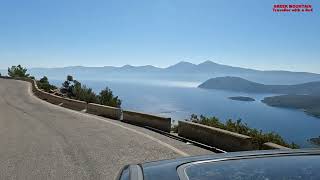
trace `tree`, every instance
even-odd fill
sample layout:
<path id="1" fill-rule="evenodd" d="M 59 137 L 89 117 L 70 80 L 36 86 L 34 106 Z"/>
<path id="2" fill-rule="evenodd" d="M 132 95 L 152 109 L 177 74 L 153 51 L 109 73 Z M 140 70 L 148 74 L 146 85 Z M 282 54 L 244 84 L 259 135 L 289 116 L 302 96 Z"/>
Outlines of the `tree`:
<path id="1" fill-rule="evenodd" d="M 66 80 L 66 82 L 65 80 L 62 84 L 62 89 L 67 89 L 65 90 L 69 89 L 70 85 L 70 82 Z"/>
<path id="2" fill-rule="evenodd" d="M 38 87 L 41 89 L 42 89 L 47 92 L 50 92 L 50 90 L 55 89 L 57 89 L 57 87 L 53 85 L 50 84 L 47 77 L 45 76 L 38 81 L 37 82 Z"/>
<path id="3" fill-rule="evenodd" d="M 74 81 L 72 76 L 70 75 L 68 75 L 67 78 L 67 80 L 63 82 L 61 90 L 61 93 L 65 94 L 69 97 L 72 97 L 73 96 L 72 92 L 73 86 L 73 83 L 72 85 L 70 84 L 75 82 L 72 81 Z"/>
<path id="4" fill-rule="evenodd" d="M 74 85 L 72 87 L 72 98 L 79 100 L 84 101 L 88 103 L 97 103 L 97 97 L 96 95 L 91 88 L 87 88 L 85 85 L 81 85 L 81 83 L 75 80 L 74 81 Z"/>
<path id="5" fill-rule="evenodd" d="M 100 104 L 110 106 L 116 107 L 120 107 L 121 105 L 121 100 L 117 97 L 119 96 L 114 97 L 113 92 L 107 87 L 99 93 L 98 100 Z"/>
<path id="6" fill-rule="evenodd" d="M 62 85 L 61 92 L 71 98 L 87 102 L 88 103 L 98 103 L 104 105 L 116 107 L 120 107 L 121 103 L 121 101 L 118 97 L 118 96 L 114 97 L 113 92 L 107 87 L 99 93 L 98 97 L 94 91 L 86 86 L 81 84 L 79 81 L 75 80 L 72 76 L 68 75 L 66 80 Z"/>
<path id="7" fill-rule="evenodd" d="M 96 103 L 97 101 L 97 97 L 96 95 L 91 88 L 88 88 L 84 85 L 82 88 L 83 93 L 84 95 L 83 100 L 88 103 Z"/>
<path id="8" fill-rule="evenodd" d="M 45 76 L 38 81 L 41 83 L 49 83 L 48 80 L 49 79 Z"/>
<path id="9" fill-rule="evenodd" d="M 67 77 L 67 81 L 71 82 L 72 80 L 73 82 L 73 76 L 69 75 Z"/>
<path id="10" fill-rule="evenodd" d="M 72 94 L 76 100 L 77 99 L 80 100 L 82 98 L 83 94 L 82 87 L 81 83 L 75 80 L 74 79 L 74 84 L 72 90 Z"/>
<path id="11" fill-rule="evenodd" d="M 10 68 L 8 68 L 8 75 L 11 77 L 29 77 L 29 74 L 25 73 L 27 72 L 27 69 L 22 67 L 23 66 L 19 65 L 17 66 L 13 66 Z"/>

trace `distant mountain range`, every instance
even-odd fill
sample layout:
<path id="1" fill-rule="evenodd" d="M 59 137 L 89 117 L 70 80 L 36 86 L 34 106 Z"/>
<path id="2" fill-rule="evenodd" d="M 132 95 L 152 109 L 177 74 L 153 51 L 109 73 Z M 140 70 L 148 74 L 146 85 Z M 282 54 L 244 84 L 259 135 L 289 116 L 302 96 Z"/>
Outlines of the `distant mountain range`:
<path id="1" fill-rule="evenodd" d="M 212 78 L 199 85 L 199 88 L 229 90 L 234 91 L 252 93 L 263 93 L 286 94 L 303 94 L 301 95 L 310 94 L 314 95 L 316 94 L 320 95 L 320 81 L 310 82 L 301 84 L 289 85 L 267 85 L 250 81 L 247 80 L 242 78 L 236 77 L 218 77 L 216 78 Z"/>
<path id="2" fill-rule="evenodd" d="M 146 78 L 151 79 L 155 78 L 159 79 L 189 81 L 197 81 L 202 82 L 212 77 L 227 76 L 234 76 L 244 78 L 253 81 L 269 84 L 288 84 L 301 83 L 320 80 L 320 74 L 304 72 L 276 71 L 263 71 L 245 68 L 229 66 L 208 61 L 198 64 L 193 64 L 189 62 L 182 61 L 174 65 L 164 68 L 155 67 L 150 65 L 142 66 L 135 66 L 127 65 L 120 67 L 107 66 L 101 67 L 92 67 L 74 66 L 58 68 L 32 68 L 28 70 L 28 72 L 38 78 L 45 75 L 49 77 L 49 79 L 64 79 L 68 75 L 74 75 L 77 79 L 92 80 L 105 80 L 109 78 Z M 2 70 L 2 74 L 6 74 L 6 70 Z"/>

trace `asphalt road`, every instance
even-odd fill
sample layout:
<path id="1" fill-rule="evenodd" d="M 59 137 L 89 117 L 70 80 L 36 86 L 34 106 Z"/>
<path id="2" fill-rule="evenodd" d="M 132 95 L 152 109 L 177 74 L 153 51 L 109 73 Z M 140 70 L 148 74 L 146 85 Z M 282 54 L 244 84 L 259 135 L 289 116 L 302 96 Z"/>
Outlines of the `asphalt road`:
<path id="1" fill-rule="evenodd" d="M 28 82 L 0 79 L 0 179 L 102 179 L 114 179 L 120 168 L 126 164 L 173 158 L 190 155 L 207 154 L 211 152 L 167 137 L 143 128 L 131 125 L 118 121 L 100 117 L 63 108 L 49 103 L 39 99 L 31 93 L 31 86 Z"/>

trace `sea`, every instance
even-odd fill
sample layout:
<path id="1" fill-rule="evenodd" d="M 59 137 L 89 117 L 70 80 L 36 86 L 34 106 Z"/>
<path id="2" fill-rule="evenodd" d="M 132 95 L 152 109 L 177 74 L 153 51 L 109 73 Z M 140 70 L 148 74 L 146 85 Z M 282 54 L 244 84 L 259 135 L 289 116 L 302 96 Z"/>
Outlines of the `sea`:
<path id="1" fill-rule="evenodd" d="M 224 122 L 229 119 L 237 120 L 240 119 L 251 127 L 256 128 L 265 132 L 275 132 L 281 135 L 289 143 L 293 142 L 300 145 L 301 148 L 313 147 L 317 146 L 309 142 L 309 138 L 320 137 L 320 119 L 306 114 L 301 110 L 285 108 L 273 107 L 267 105 L 261 102 L 264 97 L 273 96 L 277 94 L 263 94 L 247 93 L 218 90 L 212 90 L 196 88 L 202 82 L 192 81 L 178 81 L 168 80 L 146 79 L 109 79 L 107 80 L 81 80 L 82 83 L 91 88 L 97 93 L 106 87 L 110 87 L 114 95 L 118 96 L 122 101 L 121 107 L 124 109 L 153 114 L 167 117 L 171 117 L 174 123 L 190 118 L 191 114 L 210 116 L 214 116 Z M 228 98 L 234 96 L 247 96 L 256 99 L 252 102 L 232 100 Z M 63 80 L 52 80 L 51 83 L 60 87 Z"/>

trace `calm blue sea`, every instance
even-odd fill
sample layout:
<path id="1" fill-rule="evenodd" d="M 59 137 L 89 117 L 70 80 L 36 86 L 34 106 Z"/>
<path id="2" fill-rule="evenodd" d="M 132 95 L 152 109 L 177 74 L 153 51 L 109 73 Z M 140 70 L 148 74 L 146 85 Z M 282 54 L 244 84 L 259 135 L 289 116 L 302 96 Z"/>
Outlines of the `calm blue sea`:
<path id="1" fill-rule="evenodd" d="M 194 113 L 199 115 L 202 114 L 208 116 L 215 116 L 224 121 L 228 119 L 241 119 L 250 126 L 266 131 L 273 131 L 278 133 L 284 137 L 287 141 L 297 143 L 302 147 L 309 147 L 314 146 L 308 142 L 308 139 L 320 136 L 320 119 L 305 114 L 304 112 L 292 109 L 272 107 L 265 105 L 261 101 L 264 97 L 274 95 L 272 94 L 253 94 L 216 90 L 207 90 L 196 88 L 201 82 L 163 81 L 165 80 L 131 80 L 111 79 L 106 81 L 102 81 L 82 80 L 81 82 L 97 92 L 107 86 L 117 95 L 122 99 L 122 107 L 125 109 L 149 113 L 170 117 L 174 120 L 184 120 Z M 253 102 L 235 101 L 227 98 L 233 96 L 247 96 L 257 99 Z M 62 80 L 55 80 L 51 83 L 61 86 Z"/>

